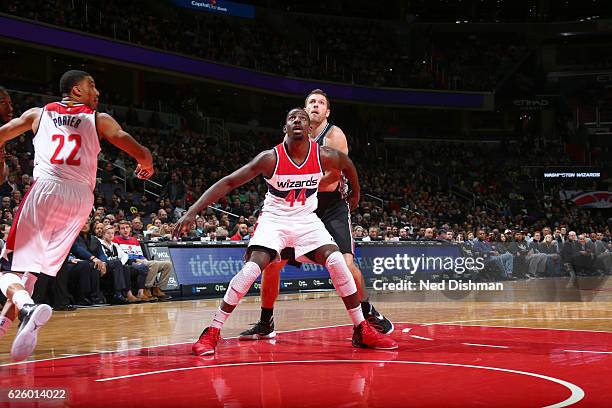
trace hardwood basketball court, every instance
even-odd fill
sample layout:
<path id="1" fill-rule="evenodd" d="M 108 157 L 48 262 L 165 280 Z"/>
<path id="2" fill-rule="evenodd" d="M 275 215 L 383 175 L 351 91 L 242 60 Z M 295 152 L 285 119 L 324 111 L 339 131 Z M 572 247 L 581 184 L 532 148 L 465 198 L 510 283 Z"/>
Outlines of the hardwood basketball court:
<path id="1" fill-rule="evenodd" d="M 400 347 L 397 353 L 355 349 L 350 344 L 351 328 L 342 303 L 334 292 L 315 292 L 281 295 L 275 311 L 277 338 L 269 341 L 240 342 L 233 337 L 259 319 L 259 296 L 246 297 L 225 325 L 222 340 L 214 357 L 203 358 L 190 355 L 191 344 L 209 322 L 219 300 L 195 300 L 82 309 L 75 312 L 57 312 L 41 333 L 37 350 L 30 362 L 12 363 L 8 354 L 15 327 L 0 341 L 2 372 L 1 388 L 68 388 L 68 399 L 47 402 L 53 406 L 224 406 L 386 406 L 609 406 L 612 390 L 612 286 L 605 277 L 573 281 L 563 278 L 508 282 L 502 294 L 422 292 L 374 293 L 371 302 L 397 325 L 393 335 Z"/>

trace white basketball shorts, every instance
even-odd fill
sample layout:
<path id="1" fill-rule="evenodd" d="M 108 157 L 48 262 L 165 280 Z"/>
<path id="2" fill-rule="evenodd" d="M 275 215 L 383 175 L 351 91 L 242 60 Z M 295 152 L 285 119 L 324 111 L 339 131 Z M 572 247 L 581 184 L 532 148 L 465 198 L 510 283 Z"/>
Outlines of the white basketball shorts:
<path id="1" fill-rule="evenodd" d="M 24 197 L 14 218 L 7 241 L 1 256 L 7 260 L 12 255 L 11 271 L 43 273 L 50 276 L 56 276 L 67 256 L 75 240 L 91 213 L 94 199 L 91 189 L 88 185 L 57 179 L 39 178 L 31 187 Z"/>
<path id="2" fill-rule="evenodd" d="M 271 249 L 277 252 L 277 258 L 284 247 L 291 247 L 295 248 L 295 257 L 298 262 L 313 262 L 304 256 L 304 255 L 322 246 L 330 244 L 335 245 L 334 240 L 317 215 L 313 213 L 303 217 L 291 216 L 278 216 L 264 212 L 258 219 L 256 229 L 252 237 L 249 242 L 249 248 L 255 245 Z"/>

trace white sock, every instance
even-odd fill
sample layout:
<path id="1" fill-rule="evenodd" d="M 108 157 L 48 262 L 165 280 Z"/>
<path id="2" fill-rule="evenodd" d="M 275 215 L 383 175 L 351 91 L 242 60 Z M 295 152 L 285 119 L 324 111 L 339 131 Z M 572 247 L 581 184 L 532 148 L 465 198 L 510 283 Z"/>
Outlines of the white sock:
<path id="1" fill-rule="evenodd" d="M 16 306 L 18 310 L 21 310 L 24 305 L 27 304 L 33 304 L 34 302 L 26 290 L 19 290 L 14 293 L 12 299 L 11 299 L 14 305 Z"/>
<path id="2" fill-rule="evenodd" d="M 3 336 L 9 329 L 12 323 L 12 320 L 5 316 L 0 316 L 0 336 Z"/>
<path id="3" fill-rule="evenodd" d="M 219 308 L 215 313 L 213 319 L 211 326 L 212 327 L 216 328 L 221 329 L 223 325 L 227 319 L 230 315 L 231 314 L 224 311 Z"/>
<path id="4" fill-rule="evenodd" d="M 358 325 L 365 320 L 360 304 L 358 306 L 352 309 L 347 309 L 347 310 L 354 325 L 356 326 Z"/>

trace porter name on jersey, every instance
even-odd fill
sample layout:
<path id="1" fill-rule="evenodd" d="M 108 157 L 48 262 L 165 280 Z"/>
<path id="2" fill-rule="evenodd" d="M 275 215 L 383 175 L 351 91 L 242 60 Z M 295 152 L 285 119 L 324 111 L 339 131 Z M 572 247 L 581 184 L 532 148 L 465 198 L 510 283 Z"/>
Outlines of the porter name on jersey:
<path id="1" fill-rule="evenodd" d="M 66 115 L 62 116 L 59 116 L 52 118 L 52 120 L 56 127 L 65 126 L 69 126 L 76 129 L 79 125 L 81 123 L 81 119 L 74 115 Z"/>

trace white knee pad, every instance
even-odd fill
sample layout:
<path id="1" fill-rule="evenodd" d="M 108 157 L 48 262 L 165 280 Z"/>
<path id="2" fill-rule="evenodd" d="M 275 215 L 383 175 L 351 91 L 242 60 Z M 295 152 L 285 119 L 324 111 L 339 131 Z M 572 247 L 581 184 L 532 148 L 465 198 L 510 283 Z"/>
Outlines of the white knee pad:
<path id="1" fill-rule="evenodd" d="M 325 265 L 330 274 L 333 283 L 339 296 L 344 297 L 354 294 L 357 290 L 355 282 L 343 256 L 339 251 L 334 251 L 327 259 Z"/>
<path id="2" fill-rule="evenodd" d="M 228 304 L 233 306 L 237 305 L 243 296 L 247 293 L 249 289 L 261 273 L 260 267 L 254 262 L 245 262 L 245 264 L 240 272 L 233 277 L 225 294 L 223 300 Z"/>
<path id="3" fill-rule="evenodd" d="M 13 284 L 22 284 L 21 280 L 19 276 L 13 273 L 4 273 L 0 278 L 0 289 L 5 296 L 6 296 L 7 292 L 9 286 Z"/>

